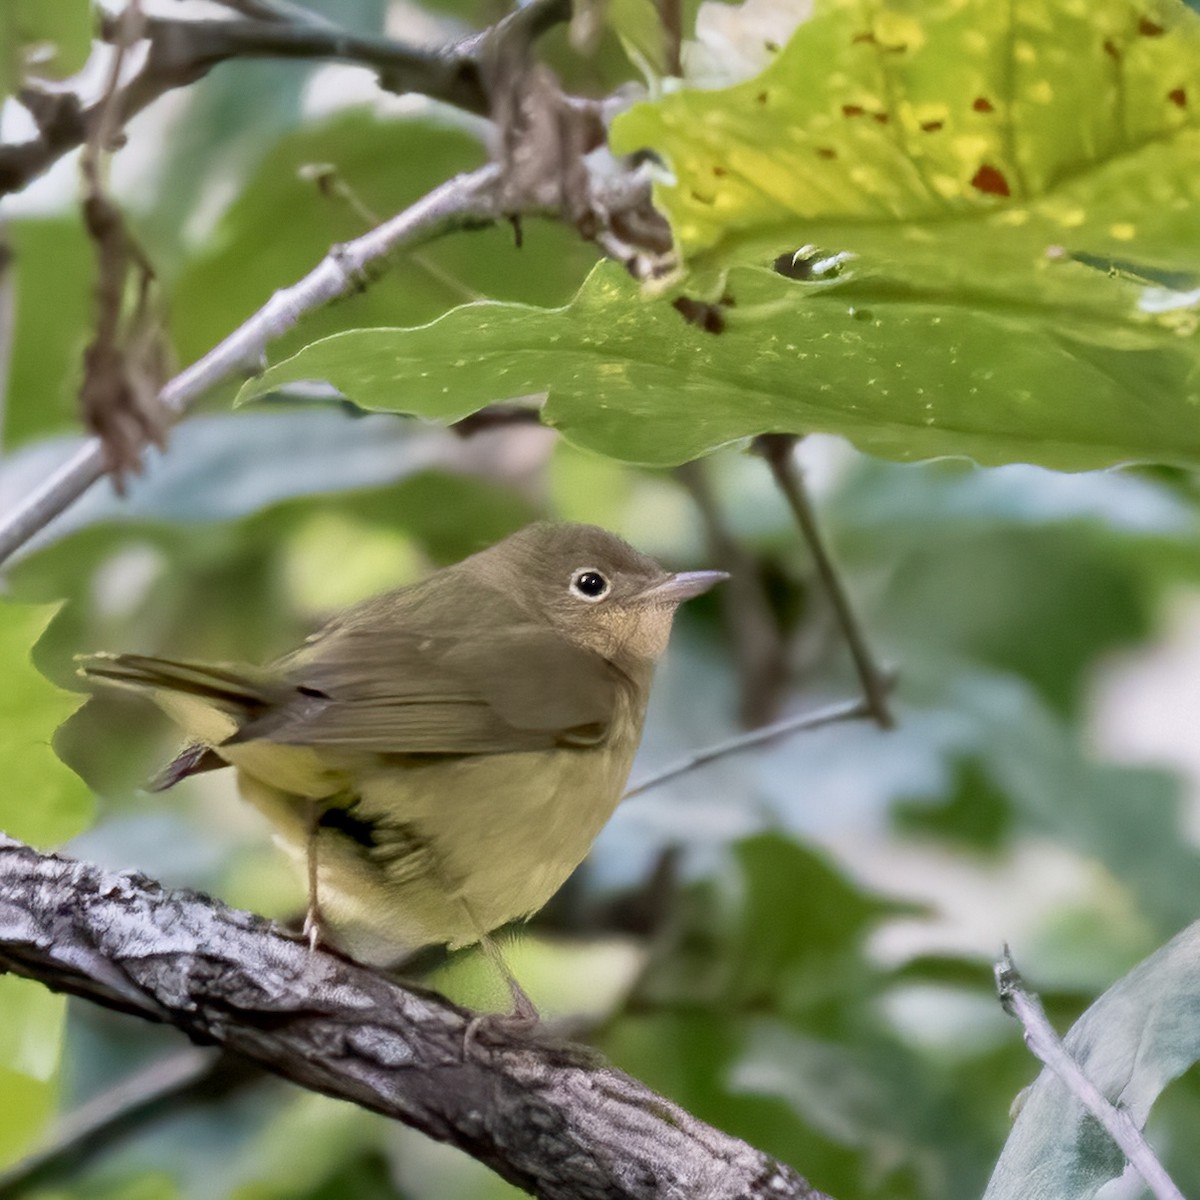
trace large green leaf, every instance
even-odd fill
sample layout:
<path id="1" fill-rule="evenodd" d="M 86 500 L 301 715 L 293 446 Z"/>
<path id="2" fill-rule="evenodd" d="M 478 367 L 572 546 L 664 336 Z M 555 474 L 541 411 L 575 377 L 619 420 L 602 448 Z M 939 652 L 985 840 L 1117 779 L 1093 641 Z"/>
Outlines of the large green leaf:
<path id="1" fill-rule="evenodd" d="M 988 464 L 1016 460 L 1075 470 L 1132 460 L 1192 462 L 1200 458 L 1200 373 L 1195 338 L 1179 336 L 1170 314 L 1139 312 L 1132 303 L 1142 290 L 1130 281 L 1115 281 L 1078 262 L 1057 265 L 1078 294 L 1058 311 L 1058 329 L 1042 325 L 1036 303 L 990 301 L 980 309 L 966 308 L 951 290 L 866 276 L 821 283 L 790 280 L 761 268 L 738 268 L 729 274 L 723 333 L 705 333 L 663 301 L 645 303 L 620 269 L 609 263 L 596 269 L 572 305 L 555 311 L 500 304 L 468 304 L 419 329 L 356 329 L 313 343 L 244 387 L 240 399 L 258 396 L 291 381 L 323 378 L 364 407 L 397 410 L 451 421 L 496 400 L 549 391 L 544 418 L 577 444 L 629 461 L 664 465 L 686 461 L 732 440 L 768 431 L 841 433 L 871 452 L 900 459 L 963 454 Z"/>
<path id="2" fill-rule="evenodd" d="M 1140 1127 L 1163 1088 L 1200 1059 L 1200 925 L 1192 925 L 1113 986 L 1085 1013 L 1065 1037 L 1066 1048 L 1108 1100 L 1118 1106 Z M 1088 1200 L 1106 1182 L 1122 1174 L 1125 1157 L 1053 1072 L 1046 1068 L 1026 1096 L 1018 1118 L 988 1186 L 986 1200 Z"/>
<path id="3" fill-rule="evenodd" d="M 656 193 L 689 260 L 721 263 L 733 256 L 765 257 L 811 242 L 868 253 L 988 287 L 1030 284 L 1049 268 L 1046 253 L 1082 252 L 1173 267 L 1200 265 L 1197 245 L 1199 184 L 1193 165 L 1200 142 L 1200 19 L 1179 0 L 1045 0 L 1007 5 L 984 0 L 895 0 L 870 7 L 855 0 L 818 0 L 814 12 L 761 76 L 720 92 L 686 88 L 634 108 L 616 121 L 612 141 L 619 152 L 651 148 L 668 162 L 673 178 Z"/>
<path id="4" fill-rule="evenodd" d="M 30 660 L 30 651 L 57 610 L 57 606 L 26 606 L 0 602 L 0 676 L 5 681 L 0 693 L 0 727 L 5 731 L 0 747 L 0 829 L 12 836 L 41 845 L 55 844 L 79 832 L 88 822 L 92 809 L 91 796 L 80 779 L 57 759 L 50 742 L 55 730 L 79 705 L 79 697 L 56 688 L 38 673 Z"/>

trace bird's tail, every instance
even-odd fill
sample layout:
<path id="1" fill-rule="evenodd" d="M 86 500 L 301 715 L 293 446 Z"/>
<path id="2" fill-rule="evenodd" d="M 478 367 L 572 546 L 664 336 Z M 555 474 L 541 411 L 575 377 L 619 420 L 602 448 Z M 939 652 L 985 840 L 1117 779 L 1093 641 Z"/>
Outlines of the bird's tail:
<path id="1" fill-rule="evenodd" d="M 79 674 L 85 678 L 141 692 L 166 692 L 192 696 L 230 714 L 245 715 L 269 704 L 272 699 L 271 690 L 265 682 L 255 679 L 253 668 L 195 663 L 134 654 L 103 654 L 78 657 Z"/>
<path id="2" fill-rule="evenodd" d="M 148 785 L 151 791 L 162 791 L 188 776 L 228 765 L 213 749 L 233 735 L 247 721 L 260 713 L 271 701 L 271 688 L 265 679 L 256 678 L 255 668 L 193 663 L 133 654 L 99 654 L 78 657 L 79 674 L 87 679 L 147 694 L 189 735 L 190 742 Z"/>
<path id="3" fill-rule="evenodd" d="M 99 679 L 104 683 L 140 691 L 176 691 L 208 701 L 218 707 L 244 710 L 258 708 L 271 701 L 269 689 L 253 677 L 251 668 L 152 658 L 145 654 L 85 654 L 78 657 L 79 673 L 86 679 Z"/>

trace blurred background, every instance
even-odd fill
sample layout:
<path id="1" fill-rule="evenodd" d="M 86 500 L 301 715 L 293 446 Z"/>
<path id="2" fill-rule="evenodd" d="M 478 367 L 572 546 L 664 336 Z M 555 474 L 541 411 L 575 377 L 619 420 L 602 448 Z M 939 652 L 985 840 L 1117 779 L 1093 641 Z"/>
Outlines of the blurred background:
<path id="1" fill-rule="evenodd" d="M 1061 1030 L 1121 974 L 1189 922 L 1200 899 L 1200 553 L 1200 496 L 1190 473 L 1146 468 L 1074 475 L 945 461 L 903 466 L 869 458 L 831 437 L 801 441 L 797 458 L 877 659 L 899 673 L 891 732 L 862 719 L 796 735 L 693 771 L 622 805 L 577 876 L 542 915 L 504 940 L 512 967 L 538 1003 L 624 1068 L 712 1123 L 786 1160 L 832 1196 L 932 1200 L 980 1195 L 1009 1127 L 1009 1107 L 1037 1066 L 994 998 L 991 964 L 1005 940 Z M 294 396 L 229 412 L 232 384 L 176 429 L 123 502 L 99 486 L 38 538 L 2 575 L 8 600 L 58 607 L 34 657 L 45 676 L 75 689 L 73 655 L 104 650 L 255 662 L 287 650 L 338 608 L 467 555 L 538 517 L 601 523 L 673 569 L 726 566 L 739 583 L 685 607 L 659 676 L 633 781 L 731 734 L 858 695 L 845 645 L 792 517 L 761 460 L 737 447 L 675 472 L 633 468 L 576 449 L 548 430 L 522 425 L 463 432 Z M 117 189 L 164 282 L 174 355 L 186 365 L 364 222 L 358 207 L 313 183 L 326 163 L 369 211 L 394 213 L 452 173 L 487 159 L 479 124 L 421 99 L 384 99 L 362 69 L 239 61 L 165 100 L 135 122 L 114 170 Z M 514 1191 L 460 1154 L 358 1109 L 234 1070 L 125 1121 L 85 1153 L 70 1152 L 21 1194 L 106 1200 L 317 1200 L 328 1197 L 490 1200 Z M 54 744 L 96 797 L 54 824 L 35 813 L 5 813 L 10 831 L 45 843 L 70 828 L 67 852 L 286 919 L 302 909 L 303 888 L 225 772 L 195 777 L 158 796 L 142 786 L 178 747 L 165 718 L 137 699 L 106 695 L 83 703 Z M 3 281 L 15 313 L 0 456 L 0 509 L 11 505 L 75 447 L 79 352 L 88 335 L 91 254 L 73 207 L 75 166 L 67 160 L 7 208 L 6 232 L 18 257 Z M 119 1083 L 161 1080 L 185 1046 L 175 1034 L 48 996 L 34 984 L 0 979 L 0 1165 L 64 1137 L 60 1121 L 86 1104 L 120 1107 Z M 568 302 L 595 255 L 567 229 L 529 221 L 519 251 L 505 228 L 455 236 L 400 259 L 368 289 L 306 320 L 275 354 L 347 325 L 416 325 L 478 295 L 552 306 Z M 477 0 L 385 5 L 382 0 L 324 0 L 344 25 L 442 42 L 500 15 Z M 1200 1192 L 1200 1084 L 1193 1071 L 1171 1086 L 1155 1111 L 1151 1134 L 1183 1191 Z M 576 89 L 607 93 L 633 72 L 610 36 L 587 58 L 550 33 L 548 56 Z M 475 954 L 433 965 L 430 982 L 465 1003 L 502 1005 L 504 991 Z M 24 118 L 10 103 L 2 112 L 6 137 Z"/>

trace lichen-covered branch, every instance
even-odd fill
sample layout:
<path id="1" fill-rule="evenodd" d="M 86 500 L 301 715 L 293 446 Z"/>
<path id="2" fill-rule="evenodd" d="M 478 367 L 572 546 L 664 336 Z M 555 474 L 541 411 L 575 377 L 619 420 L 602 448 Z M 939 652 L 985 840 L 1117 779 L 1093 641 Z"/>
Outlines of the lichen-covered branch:
<path id="1" fill-rule="evenodd" d="M 0 968 L 136 1016 L 176 1026 L 198 1043 L 216 1043 L 300 1085 L 393 1117 L 466 1151 L 533 1195 L 552 1200 L 787 1200 L 827 1200 L 789 1167 L 704 1123 L 582 1048 L 539 1041 L 488 1023 L 467 1042 L 471 1014 L 437 995 L 407 986 L 321 950 L 314 952 L 267 921 L 190 892 L 166 890 L 148 879 L 38 852 L 0 834 Z"/>

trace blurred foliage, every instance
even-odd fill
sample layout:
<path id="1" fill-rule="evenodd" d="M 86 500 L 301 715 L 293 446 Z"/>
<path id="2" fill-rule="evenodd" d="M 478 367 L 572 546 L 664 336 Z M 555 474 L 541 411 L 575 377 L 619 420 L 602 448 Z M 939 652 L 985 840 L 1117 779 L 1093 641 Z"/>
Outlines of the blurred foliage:
<path id="1" fill-rule="evenodd" d="M 831 541 L 880 658 L 899 668 L 896 731 L 846 723 L 721 760 L 635 800 L 617 812 L 585 867 L 508 952 L 546 1012 L 580 1020 L 610 1058 L 710 1121 L 790 1161 L 833 1197 L 942 1200 L 982 1194 L 1009 1132 L 1009 1104 L 1038 1068 L 993 997 L 990 961 L 1005 938 L 1059 1027 L 1194 918 L 1200 897 L 1195 785 L 1162 767 L 1115 762 L 1104 711 L 1145 723 L 1129 673 L 1162 657 L 1200 593 L 1200 491 L 1175 467 L 1056 475 L 1029 462 L 1077 469 L 1133 459 L 1179 464 L 1196 460 L 1193 118 L 1196 20 L 1174 3 L 892 4 L 874 8 L 822 0 L 807 23 L 780 0 L 742 8 L 684 5 L 685 59 L 721 91 L 661 80 L 666 48 L 645 4 L 615 3 L 597 18 L 596 57 L 559 29 L 544 50 L 571 89 L 601 95 L 644 71 L 651 97 L 617 125 L 621 145 L 650 147 L 675 173 L 658 191 L 693 271 L 679 285 L 716 302 L 724 332 L 704 333 L 551 220 L 460 235 L 393 257 L 360 292 L 304 320 L 276 346 L 252 408 L 189 417 L 123 502 L 96 489 L 6 569 L 0 617 L 1 821 L 8 833 L 130 868 L 284 917 L 299 910 L 301 888 L 221 772 L 149 798 L 140 785 L 177 746 L 166 720 L 131 698 L 74 698 L 74 655 L 101 649 L 255 661 L 284 652 L 340 606 L 458 559 L 542 515 L 603 523 L 676 568 L 711 564 L 705 526 L 671 466 L 761 430 L 833 431 L 889 459 L 968 453 L 992 469 L 952 460 L 902 466 L 814 435 L 799 447 Z M 149 148 L 126 202 L 162 277 L 177 360 L 190 362 L 329 250 L 487 155 L 482 123 L 412 97 L 346 108 L 309 63 L 226 63 L 184 95 Z M 65 1200 L 490 1199 L 514 1192 L 463 1156 L 352 1107 L 262 1081 L 159 1113 L 38 1192 Z M 0 509 L 38 485 L 70 450 L 80 349 L 89 333 L 91 255 L 65 194 L 59 212 L 11 218 L 16 314 L 0 465 Z M 172 1034 L 73 1006 L 21 981 L 0 980 L 0 1164 L 18 1161 L 59 1117 L 172 1051 Z M 853 694 L 854 676 L 798 535 L 761 462 L 730 446 L 701 464 L 723 521 L 767 591 L 767 615 L 785 630 L 788 713 Z M 726 611 L 715 595 L 685 609 L 658 680 L 635 778 L 732 732 L 738 692 Z M 1151 1137 L 1185 1190 L 1200 1186 L 1194 1131 L 1200 1100 L 1189 1029 L 1154 1029 L 1137 1085 L 1146 1105 L 1178 1073 L 1152 1114 Z M 1080 1027 L 1102 1056 L 1138 1029 L 1120 997 L 1164 995 L 1181 1015 L 1194 1006 L 1189 970 L 1169 949 L 1141 966 Z M 517 425 L 462 437 L 439 426 L 480 406 L 549 388 L 545 430 Z M 502 15 L 490 0 L 437 0 L 387 17 L 451 39 Z M 431 982 L 480 1006 L 502 1000 L 488 966 L 468 952 L 438 965 Z M 1074 1116 L 1051 1095 L 1044 1119 L 1022 1118 L 1009 1155 L 1037 1151 Z M 365 34 L 385 27 L 384 4 L 331 2 L 314 8 Z M 859 255 L 803 279 L 766 270 L 778 254 L 802 277 L 811 241 Z M 316 376 L 383 414 L 371 415 L 278 388 Z M 1010 185 L 1007 198 L 971 181 L 985 161 Z M 1156 678 L 1180 691 L 1187 659 Z"/>
<path id="2" fill-rule="evenodd" d="M 38 0 L 7 0 L 0 10 L 0 101 L 18 91 L 27 78 L 59 80 L 72 75 L 82 67 L 88 56 L 91 43 L 92 9 L 91 0 L 54 0 L 51 4 Z"/>

